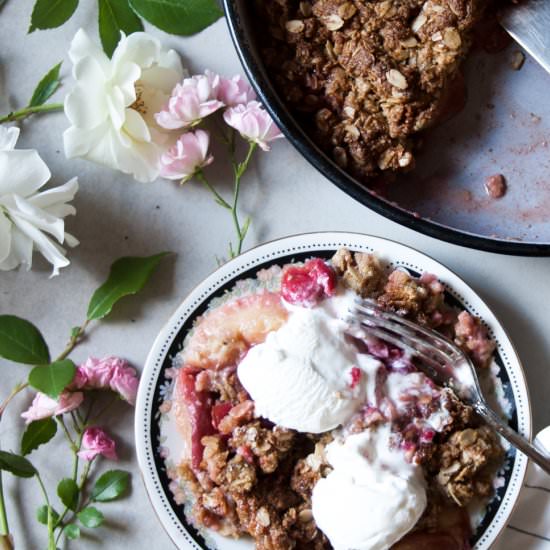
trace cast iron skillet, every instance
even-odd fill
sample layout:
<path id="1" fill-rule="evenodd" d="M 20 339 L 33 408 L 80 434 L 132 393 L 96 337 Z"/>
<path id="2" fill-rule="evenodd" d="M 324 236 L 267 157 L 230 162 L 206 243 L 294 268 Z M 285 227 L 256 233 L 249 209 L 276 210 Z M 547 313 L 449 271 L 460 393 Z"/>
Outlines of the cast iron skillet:
<path id="1" fill-rule="evenodd" d="M 307 160 L 338 187 L 355 199 L 379 214 L 393 221 L 432 237 L 466 247 L 504 254 L 531 256 L 550 256 L 550 244 L 544 243 L 522 242 L 489 238 L 446 226 L 431 220 L 423 218 L 381 198 L 369 190 L 357 180 L 345 172 L 313 142 L 289 111 L 276 92 L 262 63 L 255 46 L 250 11 L 251 0 L 223 0 L 227 23 L 232 39 L 245 71 L 260 99 L 286 137 Z"/>

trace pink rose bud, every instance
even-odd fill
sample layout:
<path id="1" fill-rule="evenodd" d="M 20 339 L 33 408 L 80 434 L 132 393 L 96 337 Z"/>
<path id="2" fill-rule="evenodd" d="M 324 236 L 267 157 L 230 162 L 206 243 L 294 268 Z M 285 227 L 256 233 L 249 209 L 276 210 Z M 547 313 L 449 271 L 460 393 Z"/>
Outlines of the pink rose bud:
<path id="1" fill-rule="evenodd" d="M 136 405 L 135 404 L 139 382 L 135 369 L 134 369 L 124 362 L 124 364 L 117 364 L 114 369 L 110 384 L 111 389 L 119 394 L 122 399 L 123 399 L 132 405 Z"/>
<path id="2" fill-rule="evenodd" d="M 191 178 L 200 169 L 210 164 L 213 160 L 213 155 L 208 155 L 209 139 L 209 134 L 201 129 L 194 132 L 189 132 L 182 135 L 178 140 L 175 145 L 162 155 L 160 161 L 161 166 L 160 175 L 165 178 L 175 180 L 179 180 L 183 183 Z"/>
<path id="3" fill-rule="evenodd" d="M 195 124 L 225 105 L 218 98 L 220 83 L 220 76 L 207 70 L 204 75 L 198 75 L 184 79 L 182 83 L 176 85 L 167 103 L 161 111 L 155 114 L 155 120 L 162 127 L 170 130 L 188 127 Z"/>
<path id="4" fill-rule="evenodd" d="M 29 409 L 21 414 L 28 424 L 34 421 L 54 416 L 60 415 L 73 410 L 80 406 L 83 401 L 84 397 L 82 392 L 74 392 L 64 391 L 57 400 L 53 399 L 46 395 L 40 392 L 36 394 Z"/>
<path id="5" fill-rule="evenodd" d="M 224 119 L 227 124 L 237 130 L 245 139 L 258 144 L 265 152 L 270 149 L 268 143 L 276 139 L 284 137 L 267 112 L 262 107 L 260 103 L 256 101 L 250 101 L 248 104 L 231 107 L 224 112 Z"/>
<path id="6" fill-rule="evenodd" d="M 108 459 L 117 460 L 118 458 L 115 449 L 116 445 L 114 440 L 108 436 L 106 432 L 102 428 L 96 427 L 91 427 L 86 429 L 83 435 L 81 449 L 78 453 L 79 457 L 87 461 L 93 460 L 96 456 L 101 455 Z"/>
<path id="7" fill-rule="evenodd" d="M 251 86 L 239 75 L 236 75 L 231 78 L 221 77 L 220 82 L 218 97 L 225 105 L 231 107 L 240 104 L 246 104 L 256 99 L 256 94 Z"/>

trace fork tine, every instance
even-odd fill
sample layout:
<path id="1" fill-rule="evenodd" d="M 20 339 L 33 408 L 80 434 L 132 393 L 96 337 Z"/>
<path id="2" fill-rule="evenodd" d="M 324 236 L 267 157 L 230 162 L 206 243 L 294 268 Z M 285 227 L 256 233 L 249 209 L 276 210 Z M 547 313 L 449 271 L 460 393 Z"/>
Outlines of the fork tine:
<path id="1" fill-rule="evenodd" d="M 448 363 L 452 361 L 452 356 L 430 342 L 426 340 L 426 337 L 419 337 L 417 333 L 407 327 L 387 319 L 381 315 L 377 315 L 365 308 L 357 307 L 354 314 L 366 318 L 367 322 L 383 328 L 394 333 L 399 337 L 407 337 L 410 341 L 410 345 L 416 349 L 419 349 L 428 354 L 435 354 L 444 362 Z"/>
<path id="2" fill-rule="evenodd" d="M 379 315 L 413 331 L 422 333 L 424 335 L 436 341 L 441 348 L 448 351 L 448 353 L 454 353 L 456 348 L 455 344 L 450 340 L 441 334 L 429 328 L 424 327 L 390 311 L 385 310 L 380 307 L 377 302 L 371 299 L 366 299 L 364 300 L 357 300 L 356 305 L 366 310 L 370 310 Z"/>
<path id="3" fill-rule="evenodd" d="M 447 385 L 447 379 L 442 375 L 441 370 L 444 367 L 434 359 L 430 357 L 421 351 L 416 349 L 407 342 L 398 338 L 379 327 L 373 327 L 363 322 L 359 321 L 357 322 L 362 326 L 372 335 L 410 353 L 412 355 L 418 358 L 423 364 L 420 368 L 431 378 L 437 383 L 442 386 Z"/>
<path id="4" fill-rule="evenodd" d="M 419 325 L 407 319 L 392 312 L 384 310 L 372 299 L 358 299 L 355 303 L 358 308 L 366 310 L 371 310 L 386 319 L 392 320 L 400 325 L 416 332 L 419 332 L 428 337 L 436 341 L 443 351 L 447 350 L 447 354 L 455 356 L 458 350 L 455 344 L 450 340 L 441 334 L 431 329 Z"/>

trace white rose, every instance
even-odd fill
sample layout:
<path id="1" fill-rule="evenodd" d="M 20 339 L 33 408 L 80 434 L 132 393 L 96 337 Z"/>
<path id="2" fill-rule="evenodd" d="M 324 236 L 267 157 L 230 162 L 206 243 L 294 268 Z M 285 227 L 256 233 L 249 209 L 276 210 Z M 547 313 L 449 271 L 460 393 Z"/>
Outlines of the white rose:
<path id="1" fill-rule="evenodd" d="M 65 153 L 68 158 L 82 157 L 132 175 L 139 181 L 146 182 L 155 180 L 159 173 L 159 158 L 169 145 L 170 135 L 156 124 L 154 114 L 162 109 L 176 83 L 185 75 L 178 54 L 173 50 L 164 50 L 158 40 L 146 33 L 123 34 L 110 60 L 81 28 L 73 39 L 69 52 L 76 84 L 65 100 L 65 112 L 72 126 L 64 132 Z"/>
<path id="2" fill-rule="evenodd" d="M 65 251 L 60 245 L 76 246 L 78 242 L 73 236 L 65 232 L 63 218 L 76 212 L 75 208 L 67 203 L 73 199 L 78 189 L 77 177 L 72 179 L 64 185 L 38 192 L 50 178 L 51 174 L 47 166 L 35 150 L 14 150 L 19 134 L 19 129 L 14 127 L 8 129 L 0 126 L 0 270 L 11 270 L 23 263 L 29 270 L 32 265 L 32 257 L 33 249 L 38 250 L 53 266 L 52 276 L 58 274 L 60 268 L 69 265 L 69 260 L 65 256 Z M 57 244 L 49 235 L 56 239 Z"/>

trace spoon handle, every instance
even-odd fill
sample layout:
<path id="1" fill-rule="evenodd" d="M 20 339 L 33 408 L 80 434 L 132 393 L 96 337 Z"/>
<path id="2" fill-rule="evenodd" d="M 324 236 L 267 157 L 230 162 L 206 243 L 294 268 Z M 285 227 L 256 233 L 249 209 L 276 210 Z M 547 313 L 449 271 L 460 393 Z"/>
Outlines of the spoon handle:
<path id="1" fill-rule="evenodd" d="M 542 450 L 539 450 L 534 444 L 530 443 L 527 439 L 511 428 L 490 408 L 483 401 L 478 401 L 473 405 L 476 411 L 487 423 L 490 426 L 516 448 L 522 452 L 550 476 L 550 456 Z"/>

